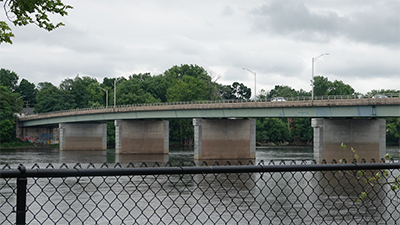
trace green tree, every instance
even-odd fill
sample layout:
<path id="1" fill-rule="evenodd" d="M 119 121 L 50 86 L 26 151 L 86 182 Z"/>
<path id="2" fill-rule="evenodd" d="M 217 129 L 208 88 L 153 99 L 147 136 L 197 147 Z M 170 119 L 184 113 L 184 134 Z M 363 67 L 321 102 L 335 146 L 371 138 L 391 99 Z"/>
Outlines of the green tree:
<path id="1" fill-rule="evenodd" d="M 231 86 L 232 94 L 236 99 L 245 100 L 249 100 L 251 96 L 251 89 L 247 87 L 242 83 L 236 82 L 234 82 Z"/>
<path id="2" fill-rule="evenodd" d="M 11 91 L 8 87 L 0 85 L 0 143 L 9 143 L 14 141 L 16 136 L 15 123 L 16 120 L 15 113 L 20 113 L 22 109 L 23 102 L 19 94 Z"/>
<path id="3" fill-rule="evenodd" d="M 367 91 L 367 96 L 374 96 L 378 94 L 383 94 L 389 96 L 392 94 L 394 94 L 398 96 L 399 93 L 400 95 L 400 90 L 387 89 L 385 90 L 386 89 L 376 90 L 375 89 L 368 92 Z"/>
<path id="4" fill-rule="evenodd" d="M 289 131 L 287 121 L 283 121 L 286 119 L 272 118 L 258 118 L 256 121 L 256 141 L 260 143 L 268 143 L 273 142 L 271 143 L 287 142 L 292 140 L 292 138 Z"/>
<path id="5" fill-rule="evenodd" d="M 297 144 L 304 144 L 309 143 L 310 145 L 313 139 L 313 129 L 311 125 L 311 118 L 290 118 L 291 122 L 290 124 L 291 134 L 293 138 L 293 141 Z"/>
<path id="6" fill-rule="evenodd" d="M 269 93 L 268 97 L 270 98 L 277 97 L 297 97 L 297 91 L 292 88 L 288 86 L 286 86 L 276 85 Z"/>
<path id="7" fill-rule="evenodd" d="M 1 68 L 0 71 L 0 85 L 6 87 L 12 91 L 15 91 L 17 87 L 18 79 L 19 81 L 19 76 L 14 72 L 7 69 Z"/>
<path id="8" fill-rule="evenodd" d="M 103 81 L 102 84 L 109 89 L 113 89 L 114 87 L 114 82 L 115 78 L 109 78 L 105 77 L 104 79 L 103 77 Z"/>
<path id="9" fill-rule="evenodd" d="M 207 88 L 207 84 L 203 81 L 197 78 L 190 76 L 184 75 L 182 78 L 174 82 L 167 90 L 167 99 L 169 102 L 184 101 L 207 100 L 208 100 L 208 93 L 204 90 Z"/>
<path id="10" fill-rule="evenodd" d="M 38 84 L 40 88 L 38 93 L 37 94 L 37 102 L 35 106 L 35 112 L 40 113 L 48 112 L 65 110 L 74 108 L 71 102 L 71 97 L 65 93 L 65 91 L 59 89 L 50 83 L 46 82 L 47 83 L 40 83 Z"/>
<path id="11" fill-rule="evenodd" d="M 100 88 L 102 88 L 108 91 L 109 94 L 110 92 L 111 91 L 107 88 L 101 85 L 97 82 L 95 83 L 91 83 L 87 86 L 88 98 L 88 103 L 87 103 L 89 108 L 92 107 L 97 107 L 106 106 L 107 101 L 106 100 L 107 95 L 105 91 Z"/>
<path id="12" fill-rule="evenodd" d="M 68 78 L 62 81 L 59 88 L 61 92 L 65 95 L 64 99 L 71 109 L 74 108 L 87 108 L 97 100 L 97 96 L 92 96 L 92 92 L 91 88 L 94 87 L 91 85 L 98 85 L 97 79 L 85 76 L 81 78 L 78 74 L 74 79 Z M 99 95 L 101 90 L 97 90 L 97 92 Z M 95 97 L 92 100 L 91 97 Z"/>
<path id="13" fill-rule="evenodd" d="M 142 81 L 139 80 L 134 77 L 130 76 L 130 79 L 119 83 L 119 85 L 117 89 L 117 104 L 120 105 L 134 104 L 149 103 L 159 102 L 162 100 L 156 99 L 150 94 L 151 93 L 145 92 L 142 88 Z"/>
<path id="14" fill-rule="evenodd" d="M 29 107 L 33 108 L 35 106 L 36 102 L 36 87 L 34 83 L 31 83 L 25 79 L 22 79 L 17 89 L 17 92 L 21 95 L 24 102 L 29 105 Z"/>
<path id="15" fill-rule="evenodd" d="M 38 90 L 40 91 L 44 89 L 49 88 L 54 86 L 52 83 L 48 82 L 41 82 L 39 83 L 38 84 Z"/>
<path id="16" fill-rule="evenodd" d="M 251 95 L 251 89 L 246 86 L 243 83 L 235 82 L 231 85 L 223 85 L 219 84 L 215 87 L 219 90 L 219 94 L 220 98 L 225 99 L 246 99 L 246 100 L 250 99 Z"/>
<path id="17" fill-rule="evenodd" d="M 331 83 L 328 79 L 328 78 L 321 76 L 315 76 L 313 82 L 314 92 L 314 96 L 323 96 L 328 95 L 330 87 L 331 87 Z"/>
<path id="18" fill-rule="evenodd" d="M 165 77 L 165 76 L 160 75 L 156 76 L 151 76 L 146 74 L 142 76 L 141 84 L 143 89 L 146 93 L 150 93 L 155 99 L 159 99 L 162 102 L 167 102 L 167 95 L 168 83 Z"/>
<path id="19" fill-rule="evenodd" d="M 348 84 L 344 84 L 343 81 L 340 81 L 336 80 L 332 83 L 330 83 L 329 92 L 328 90 L 328 95 L 351 95 L 355 94 L 355 90 L 349 85 Z"/>
<path id="20" fill-rule="evenodd" d="M 220 99 L 217 92 L 216 83 L 212 81 L 212 78 L 207 72 L 204 68 L 197 65 L 190 65 L 184 64 L 180 66 L 174 66 L 164 72 L 164 76 L 168 84 L 169 90 L 173 85 L 175 89 L 177 88 L 176 84 L 177 82 L 184 85 L 193 85 L 194 82 L 202 86 L 201 87 L 202 91 L 196 90 L 190 92 L 196 93 L 202 95 L 195 98 L 187 101 L 198 100 L 207 100 Z M 167 101 L 172 101 L 167 98 Z M 167 97 L 168 95 L 168 89 L 167 91 Z M 178 96 L 174 96 L 175 99 Z M 183 100 L 177 100 L 180 101 L 185 101 Z M 187 99 L 191 98 L 185 97 Z"/>
<path id="21" fill-rule="evenodd" d="M 233 93 L 233 89 L 231 85 L 226 85 L 218 84 L 217 87 L 219 91 L 219 94 L 222 99 L 236 99 L 236 97 Z"/>
<path id="22" fill-rule="evenodd" d="M 49 14 L 57 14 L 61 16 L 64 16 L 68 14 L 67 10 L 72 9 L 72 6 L 64 4 L 59 0 L 43 0 L 39 1 L 25 0 L 0 0 L 0 2 L 4 2 L 3 6 L 6 17 L 16 26 L 24 26 L 30 24 L 34 24 L 48 31 L 51 31 L 59 27 L 65 25 L 61 22 L 54 24 L 50 21 Z M 0 44 L 4 42 L 12 44 L 11 38 L 15 36 L 6 22 L 0 20 Z"/>
<path id="23" fill-rule="evenodd" d="M 394 145 L 400 145 L 400 118 L 387 118 L 386 121 L 386 140 L 387 144 Z"/>

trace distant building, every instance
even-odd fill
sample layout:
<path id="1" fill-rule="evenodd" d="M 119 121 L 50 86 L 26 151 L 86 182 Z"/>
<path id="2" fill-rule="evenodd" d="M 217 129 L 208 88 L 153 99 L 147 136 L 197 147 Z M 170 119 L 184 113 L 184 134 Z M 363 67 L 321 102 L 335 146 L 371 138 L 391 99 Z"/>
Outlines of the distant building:
<path id="1" fill-rule="evenodd" d="M 35 114 L 34 111 L 35 108 L 31 108 L 27 107 L 29 108 L 23 108 L 22 112 L 20 113 L 20 117 L 29 116 L 29 115 L 33 115 Z"/>

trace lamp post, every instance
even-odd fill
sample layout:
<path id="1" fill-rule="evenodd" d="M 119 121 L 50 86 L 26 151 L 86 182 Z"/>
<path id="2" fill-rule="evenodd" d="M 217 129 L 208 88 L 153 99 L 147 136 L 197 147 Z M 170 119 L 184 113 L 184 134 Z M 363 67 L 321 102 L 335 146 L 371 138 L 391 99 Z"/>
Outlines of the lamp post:
<path id="1" fill-rule="evenodd" d="M 106 92 L 106 108 L 108 108 L 108 90 L 101 87 L 98 87 L 101 89 Z"/>
<path id="2" fill-rule="evenodd" d="M 311 82 L 312 90 L 312 100 L 314 100 L 314 83 L 313 85 L 314 79 L 314 64 L 316 60 L 325 55 L 329 55 L 329 53 L 324 53 L 316 57 L 312 58 L 312 78 Z"/>
<path id="3" fill-rule="evenodd" d="M 122 77 L 119 78 L 114 80 L 114 108 L 116 108 L 116 84 Z"/>
<path id="4" fill-rule="evenodd" d="M 243 70 L 247 70 L 248 71 L 254 75 L 254 100 L 257 101 L 256 96 L 256 72 L 254 72 L 246 68 L 242 68 Z"/>

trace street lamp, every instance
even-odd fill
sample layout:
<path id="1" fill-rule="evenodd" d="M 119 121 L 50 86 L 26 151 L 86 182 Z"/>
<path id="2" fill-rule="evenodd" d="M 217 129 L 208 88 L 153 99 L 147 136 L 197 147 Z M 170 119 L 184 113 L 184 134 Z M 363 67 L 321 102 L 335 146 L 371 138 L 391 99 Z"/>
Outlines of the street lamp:
<path id="1" fill-rule="evenodd" d="M 106 108 L 108 108 L 108 90 L 101 87 L 97 87 L 99 88 L 106 92 Z"/>
<path id="2" fill-rule="evenodd" d="M 254 80 L 255 78 L 254 83 L 254 100 L 257 101 L 256 96 L 256 72 L 254 72 L 246 68 L 242 68 L 243 70 L 247 70 L 248 71 L 254 75 Z"/>
<path id="3" fill-rule="evenodd" d="M 116 108 L 116 84 L 122 77 L 119 78 L 114 80 L 114 108 Z"/>
<path id="4" fill-rule="evenodd" d="M 325 55 L 329 55 L 329 53 L 324 53 L 314 58 L 312 58 L 312 78 L 311 82 L 313 83 L 311 83 L 312 89 L 312 100 L 314 100 L 314 83 L 313 85 L 314 79 L 314 62 L 321 57 Z"/>

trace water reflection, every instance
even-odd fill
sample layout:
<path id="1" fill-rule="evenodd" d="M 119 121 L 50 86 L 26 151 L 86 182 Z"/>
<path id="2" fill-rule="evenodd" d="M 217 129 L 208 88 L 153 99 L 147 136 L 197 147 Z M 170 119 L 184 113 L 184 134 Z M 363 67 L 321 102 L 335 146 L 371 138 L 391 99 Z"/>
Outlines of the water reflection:
<path id="1" fill-rule="evenodd" d="M 0 149 L 0 165 L 10 164 L 18 166 L 18 164 L 31 165 L 35 163 L 42 165 L 46 165 L 50 163 L 58 165 L 64 163 L 69 165 L 73 165 L 77 163 L 84 164 L 92 163 L 97 164 L 101 164 L 105 163 L 110 164 L 121 163 L 121 165 L 126 165 L 131 162 L 139 165 L 143 162 L 152 166 L 156 161 L 162 165 L 169 161 L 173 165 L 175 166 L 182 162 L 185 165 L 190 165 L 194 160 L 194 152 L 193 148 L 183 148 L 171 146 L 169 155 L 115 155 L 115 149 L 109 149 L 106 151 L 60 151 L 57 149 L 22 149 L 14 150 Z M 309 146 L 304 147 L 288 146 L 282 147 L 257 147 L 256 154 L 256 158 L 253 164 L 257 164 L 261 161 L 267 163 L 272 159 L 278 164 L 281 160 L 286 161 L 290 161 L 294 160 L 300 162 L 303 160 L 309 161 L 313 160 L 313 148 Z M 395 146 L 391 147 L 387 147 L 387 151 L 395 160 L 399 160 L 399 148 Z M 225 165 L 227 160 L 218 160 L 218 165 Z M 207 165 L 212 166 L 215 162 L 215 160 L 207 160 Z M 246 165 L 250 160 L 241 160 L 240 163 Z M 201 160 L 195 161 L 196 165 L 200 165 L 204 162 Z M 236 165 L 238 161 L 230 161 L 230 165 Z"/>

